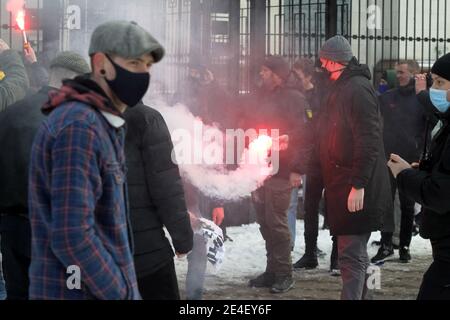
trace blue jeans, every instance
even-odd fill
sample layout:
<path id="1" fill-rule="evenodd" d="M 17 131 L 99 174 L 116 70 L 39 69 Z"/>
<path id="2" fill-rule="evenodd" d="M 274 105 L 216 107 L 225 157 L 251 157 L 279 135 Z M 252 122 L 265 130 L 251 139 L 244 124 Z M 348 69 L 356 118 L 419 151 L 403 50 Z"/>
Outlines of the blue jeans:
<path id="1" fill-rule="evenodd" d="M 194 237 L 193 248 L 192 252 L 188 256 L 188 269 L 186 279 L 186 300 L 203 300 L 204 287 L 207 265 L 207 257 L 206 246 L 204 238 L 202 235 L 195 234 Z"/>
<path id="2" fill-rule="evenodd" d="M 299 203 L 298 198 L 299 188 L 294 188 L 292 191 L 290 203 L 288 210 L 288 223 L 291 236 L 291 246 L 292 250 L 295 246 L 296 236 L 296 227 L 297 219 L 298 205 Z"/>
<path id="3" fill-rule="evenodd" d="M 2 263 L 1 252 L 0 255 L 0 300 L 5 300 L 6 298 L 6 291 L 4 277 L 3 279 Z M 0 240 L 1 242 L 1 238 Z"/>

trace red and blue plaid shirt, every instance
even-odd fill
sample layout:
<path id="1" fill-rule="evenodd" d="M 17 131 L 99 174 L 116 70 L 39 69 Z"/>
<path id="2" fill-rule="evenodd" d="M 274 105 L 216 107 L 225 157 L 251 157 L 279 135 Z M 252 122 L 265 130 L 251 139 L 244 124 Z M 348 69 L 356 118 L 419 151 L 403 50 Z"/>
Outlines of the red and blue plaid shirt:
<path id="1" fill-rule="evenodd" d="M 32 230 L 32 260 L 29 273 L 30 277 L 30 299 L 50 299 L 63 300 L 102 299 L 109 300 L 132 299 L 140 299 L 138 290 L 131 247 L 125 183 L 125 162 L 123 149 L 124 137 L 124 129 L 112 126 L 99 111 L 105 111 L 106 98 L 94 92 L 85 92 L 81 94 L 67 85 L 63 90 L 51 97 L 49 108 L 53 110 L 37 135 L 33 146 L 30 171 L 29 198 L 30 215 Z M 79 279 L 73 270 L 80 270 Z M 78 280 L 81 284 L 81 288 L 75 288 Z"/>

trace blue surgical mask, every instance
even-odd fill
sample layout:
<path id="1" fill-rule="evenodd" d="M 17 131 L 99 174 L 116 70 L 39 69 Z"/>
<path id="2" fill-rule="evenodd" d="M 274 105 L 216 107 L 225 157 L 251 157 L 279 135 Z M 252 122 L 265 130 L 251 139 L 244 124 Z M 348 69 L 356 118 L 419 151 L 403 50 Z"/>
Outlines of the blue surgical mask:
<path id="1" fill-rule="evenodd" d="M 445 90 L 440 90 L 431 88 L 430 91 L 430 98 L 433 104 L 438 111 L 442 113 L 446 113 L 449 109 L 450 107 L 450 103 L 447 99 L 447 91 Z"/>

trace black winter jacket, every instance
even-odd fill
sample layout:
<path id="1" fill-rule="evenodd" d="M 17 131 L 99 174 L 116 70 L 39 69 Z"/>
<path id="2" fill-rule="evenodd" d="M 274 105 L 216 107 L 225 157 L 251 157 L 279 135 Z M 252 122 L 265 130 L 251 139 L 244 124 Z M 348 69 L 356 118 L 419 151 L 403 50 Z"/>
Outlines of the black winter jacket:
<path id="1" fill-rule="evenodd" d="M 40 91 L 33 95 L 28 96 L 24 99 L 10 106 L 2 113 L 0 113 L 0 144 L 3 150 L 0 155 L 0 213 L 15 214 L 27 214 L 28 210 L 28 174 L 31 149 L 35 135 L 45 118 L 41 110 L 42 107 L 49 99 L 48 95 L 49 91 L 54 89 L 50 87 L 44 87 Z"/>
<path id="2" fill-rule="evenodd" d="M 392 199 L 388 168 L 386 164 L 382 132 L 382 122 L 379 103 L 374 89 L 370 81 L 371 75 L 366 65 L 360 65 L 354 58 L 339 79 L 330 88 L 330 92 L 320 120 L 320 159 L 326 192 L 327 208 L 330 228 L 333 235 L 351 235 L 368 233 L 379 230 L 382 224 L 382 218 L 388 210 L 392 209 Z M 348 197 L 352 187 L 365 189 L 364 210 L 357 213 L 350 213 L 347 208 Z"/>
<path id="3" fill-rule="evenodd" d="M 426 120 L 427 122 L 425 110 L 416 95 L 414 79 L 407 87 L 392 89 L 380 96 L 381 108 L 384 121 L 384 140 L 387 159 L 389 159 L 392 153 L 397 154 L 410 163 L 419 161 L 423 148 L 425 138 Z"/>
<path id="4" fill-rule="evenodd" d="M 423 212 L 420 233 L 423 238 L 435 241 L 439 241 L 443 239 L 450 238 L 450 112 L 440 117 L 444 124 L 442 128 L 433 139 L 430 150 L 431 154 L 430 167 L 419 170 L 413 169 L 406 170 L 399 174 L 397 178 L 399 190 L 421 205 Z"/>
<path id="5" fill-rule="evenodd" d="M 127 161 L 128 173 L 129 200 L 135 247 L 134 257 L 137 276 L 141 278 L 153 273 L 173 259 L 174 254 L 169 241 L 166 237 L 163 227 L 167 229 L 171 237 L 176 252 L 185 254 L 192 250 L 193 242 L 193 235 L 186 207 L 183 187 L 178 167 L 172 160 L 173 145 L 168 128 L 161 114 L 152 108 L 142 104 L 128 110 L 124 115 L 128 128 L 125 149 Z"/>

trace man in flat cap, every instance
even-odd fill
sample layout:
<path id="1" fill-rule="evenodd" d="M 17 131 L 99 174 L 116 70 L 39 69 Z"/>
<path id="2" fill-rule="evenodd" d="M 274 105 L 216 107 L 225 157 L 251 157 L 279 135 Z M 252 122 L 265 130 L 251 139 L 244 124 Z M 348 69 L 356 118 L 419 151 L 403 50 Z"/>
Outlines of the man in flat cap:
<path id="1" fill-rule="evenodd" d="M 151 66 L 162 59 L 165 50 L 148 32 L 134 22 L 114 21 L 100 25 L 93 33 L 89 50 L 92 74 L 65 81 L 59 91 L 50 93 L 50 99 L 43 109 L 49 116 L 38 132 L 32 149 L 29 186 L 29 205 L 32 233 L 32 260 L 30 270 L 30 299 L 111 300 L 129 300 L 140 299 L 132 253 L 132 246 L 127 199 L 124 147 L 125 138 L 123 112 L 129 107 L 135 106 L 144 96 L 149 86 Z"/>
<path id="2" fill-rule="evenodd" d="M 393 206 L 392 200 L 389 175 L 386 165 L 382 129 L 382 121 L 379 102 L 371 81 L 371 74 L 367 65 L 361 65 L 353 55 L 350 43 L 343 36 L 337 36 L 328 40 L 320 51 L 320 60 L 332 83 L 329 89 L 329 94 L 323 106 L 323 114 L 320 119 L 319 151 L 321 168 L 325 184 L 328 220 L 331 233 L 338 238 L 338 258 L 343 281 L 342 300 L 361 300 L 367 297 L 366 273 L 369 263 L 367 244 L 372 232 L 381 229 L 383 215 Z"/>

